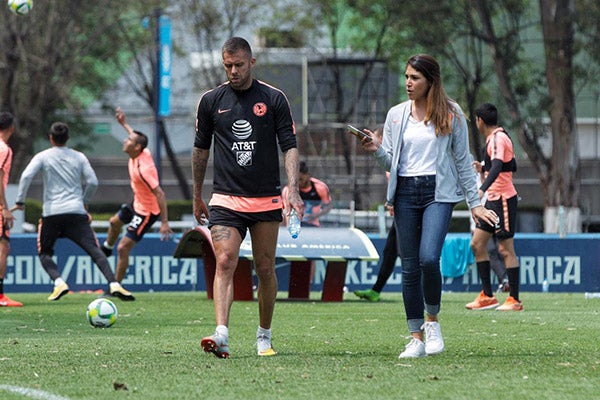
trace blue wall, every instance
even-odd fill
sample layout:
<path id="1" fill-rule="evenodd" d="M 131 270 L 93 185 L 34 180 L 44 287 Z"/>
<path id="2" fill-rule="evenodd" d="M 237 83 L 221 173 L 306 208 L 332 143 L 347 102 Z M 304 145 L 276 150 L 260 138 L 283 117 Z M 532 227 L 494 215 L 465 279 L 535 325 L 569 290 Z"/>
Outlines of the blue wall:
<path id="1" fill-rule="evenodd" d="M 550 284 L 550 291 L 563 292 L 600 292 L 600 234 L 570 235 L 561 240 L 557 235 L 535 234 L 517 234 L 514 243 L 521 267 L 521 291 L 540 291 L 542 281 L 546 278 Z M 127 277 L 123 282 L 125 287 L 134 292 L 151 291 L 175 291 L 206 290 L 202 260 L 192 259 L 177 259 L 172 257 L 177 241 L 160 242 L 158 234 L 148 234 L 133 250 Z M 27 292 L 50 292 L 51 282 L 39 262 L 36 252 L 36 236 L 31 234 L 16 234 L 11 237 L 11 253 L 8 260 L 5 288 L 6 293 Z M 61 238 L 57 244 L 55 257 L 64 277 L 73 291 L 104 289 L 107 283 L 89 257 L 70 241 Z M 468 257 L 464 254 L 449 260 L 446 255 L 441 263 L 452 264 L 453 270 L 461 270 L 465 273 L 455 278 L 444 277 L 444 290 L 478 292 L 480 288 L 476 268 L 467 266 L 465 262 Z M 349 261 L 345 284 L 350 291 L 370 287 L 377 279 L 378 263 L 362 261 Z M 280 290 L 287 291 L 290 264 L 281 261 L 277 268 Z M 460 250 L 452 251 L 453 255 L 464 252 L 470 238 L 468 234 L 448 234 L 447 242 L 460 243 Z M 310 290 L 320 291 L 325 274 L 324 262 L 317 261 L 314 281 Z M 400 261 L 384 291 L 401 291 Z M 386 238 L 371 237 L 373 244 L 381 254 Z M 108 259 L 114 267 L 115 255 Z M 104 239 L 103 235 L 98 235 L 100 240 Z"/>

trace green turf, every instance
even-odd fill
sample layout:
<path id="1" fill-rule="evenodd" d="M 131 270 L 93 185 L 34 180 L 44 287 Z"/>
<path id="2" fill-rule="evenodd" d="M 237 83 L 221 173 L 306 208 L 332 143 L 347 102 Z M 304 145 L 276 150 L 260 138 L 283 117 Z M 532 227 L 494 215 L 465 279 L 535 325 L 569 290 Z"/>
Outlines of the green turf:
<path id="1" fill-rule="evenodd" d="M 258 319 L 256 302 L 234 302 L 230 326 L 231 359 L 223 360 L 202 352 L 199 346 L 200 337 L 213 333 L 213 305 L 203 292 L 191 293 L 139 293 L 135 302 L 115 301 L 120 317 L 111 329 L 93 329 L 85 319 L 85 306 L 97 296 L 90 294 L 71 294 L 56 302 L 48 302 L 45 294 L 9 294 L 26 305 L 22 308 L 0 308 L 0 384 L 41 390 L 68 399 L 467 399 L 501 398 L 514 399 L 586 399 L 600 396 L 600 342 L 598 338 L 600 299 L 585 300 L 583 294 L 523 293 L 525 312 L 469 311 L 463 305 L 475 297 L 475 293 L 444 293 L 440 320 L 447 348 L 441 355 L 415 360 L 397 359 L 408 339 L 401 295 L 384 292 L 380 303 L 369 303 L 346 294 L 344 303 L 294 302 L 278 301 L 273 327 L 276 357 L 257 358 L 254 343 Z M 23 399 L 27 397 L 0 389 L 0 399 Z M 113 382 L 125 384 L 129 390 L 114 391 Z"/>

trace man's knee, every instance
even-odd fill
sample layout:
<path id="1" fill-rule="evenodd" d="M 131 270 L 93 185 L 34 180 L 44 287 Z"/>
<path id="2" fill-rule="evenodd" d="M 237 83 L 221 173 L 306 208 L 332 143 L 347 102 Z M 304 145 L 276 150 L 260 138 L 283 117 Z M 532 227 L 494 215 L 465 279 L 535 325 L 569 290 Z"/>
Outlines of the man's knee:
<path id="1" fill-rule="evenodd" d="M 255 264 L 255 271 L 257 275 L 261 279 L 266 277 L 267 278 L 272 276 L 275 275 L 275 268 L 274 264 L 270 263 L 266 264 Z"/>

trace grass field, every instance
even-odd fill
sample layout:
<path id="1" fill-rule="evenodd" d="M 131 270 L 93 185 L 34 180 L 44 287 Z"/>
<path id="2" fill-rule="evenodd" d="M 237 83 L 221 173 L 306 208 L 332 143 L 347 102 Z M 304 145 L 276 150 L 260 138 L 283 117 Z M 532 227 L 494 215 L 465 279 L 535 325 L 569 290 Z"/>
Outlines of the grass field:
<path id="1" fill-rule="evenodd" d="M 381 303 L 366 303 L 347 293 L 344 303 L 300 302 L 278 301 L 273 328 L 276 357 L 257 358 L 254 344 L 258 318 L 256 302 L 234 302 L 230 326 L 231 359 L 225 360 L 203 353 L 199 346 L 199 338 L 214 332 L 213 305 L 203 292 L 187 293 L 139 293 L 135 302 L 125 303 L 115 299 L 120 315 L 115 325 L 108 329 L 93 329 L 85 319 L 86 305 L 97 296 L 90 294 L 72 294 L 50 304 L 44 294 L 8 294 L 26 305 L 22 308 L 0 308 L 0 399 L 145 399 L 474 399 L 495 398 L 520 399 L 588 399 L 600 397 L 600 299 L 585 300 L 583 294 L 523 293 L 525 312 L 467 311 L 463 305 L 475 297 L 475 293 L 444 293 L 440 319 L 447 349 L 440 355 L 414 360 L 399 360 L 397 356 L 408 341 L 401 295 L 383 292 Z M 114 390 L 114 382 L 125 385 L 128 390 Z"/>

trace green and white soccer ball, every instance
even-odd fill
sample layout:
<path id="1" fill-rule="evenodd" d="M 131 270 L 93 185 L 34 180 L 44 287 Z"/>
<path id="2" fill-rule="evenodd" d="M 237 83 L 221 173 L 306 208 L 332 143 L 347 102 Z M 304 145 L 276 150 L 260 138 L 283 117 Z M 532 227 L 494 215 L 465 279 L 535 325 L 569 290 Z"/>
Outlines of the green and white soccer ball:
<path id="1" fill-rule="evenodd" d="M 33 6 L 33 1 L 31 0 L 8 0 L 8 6 L 10 10 L 14 13 L 18 15 L 25 15 L 29 13 Z"/>
<path id="2" fill-rule="evenodd" d="M 107 328 L 111 326 L 116 322 L 118 315 L 117 307 L 112 301 L 104 298 L 93 300 L 88 306 L 86 315 L 89 322 L 93 327 L 102 328 Z"/>

